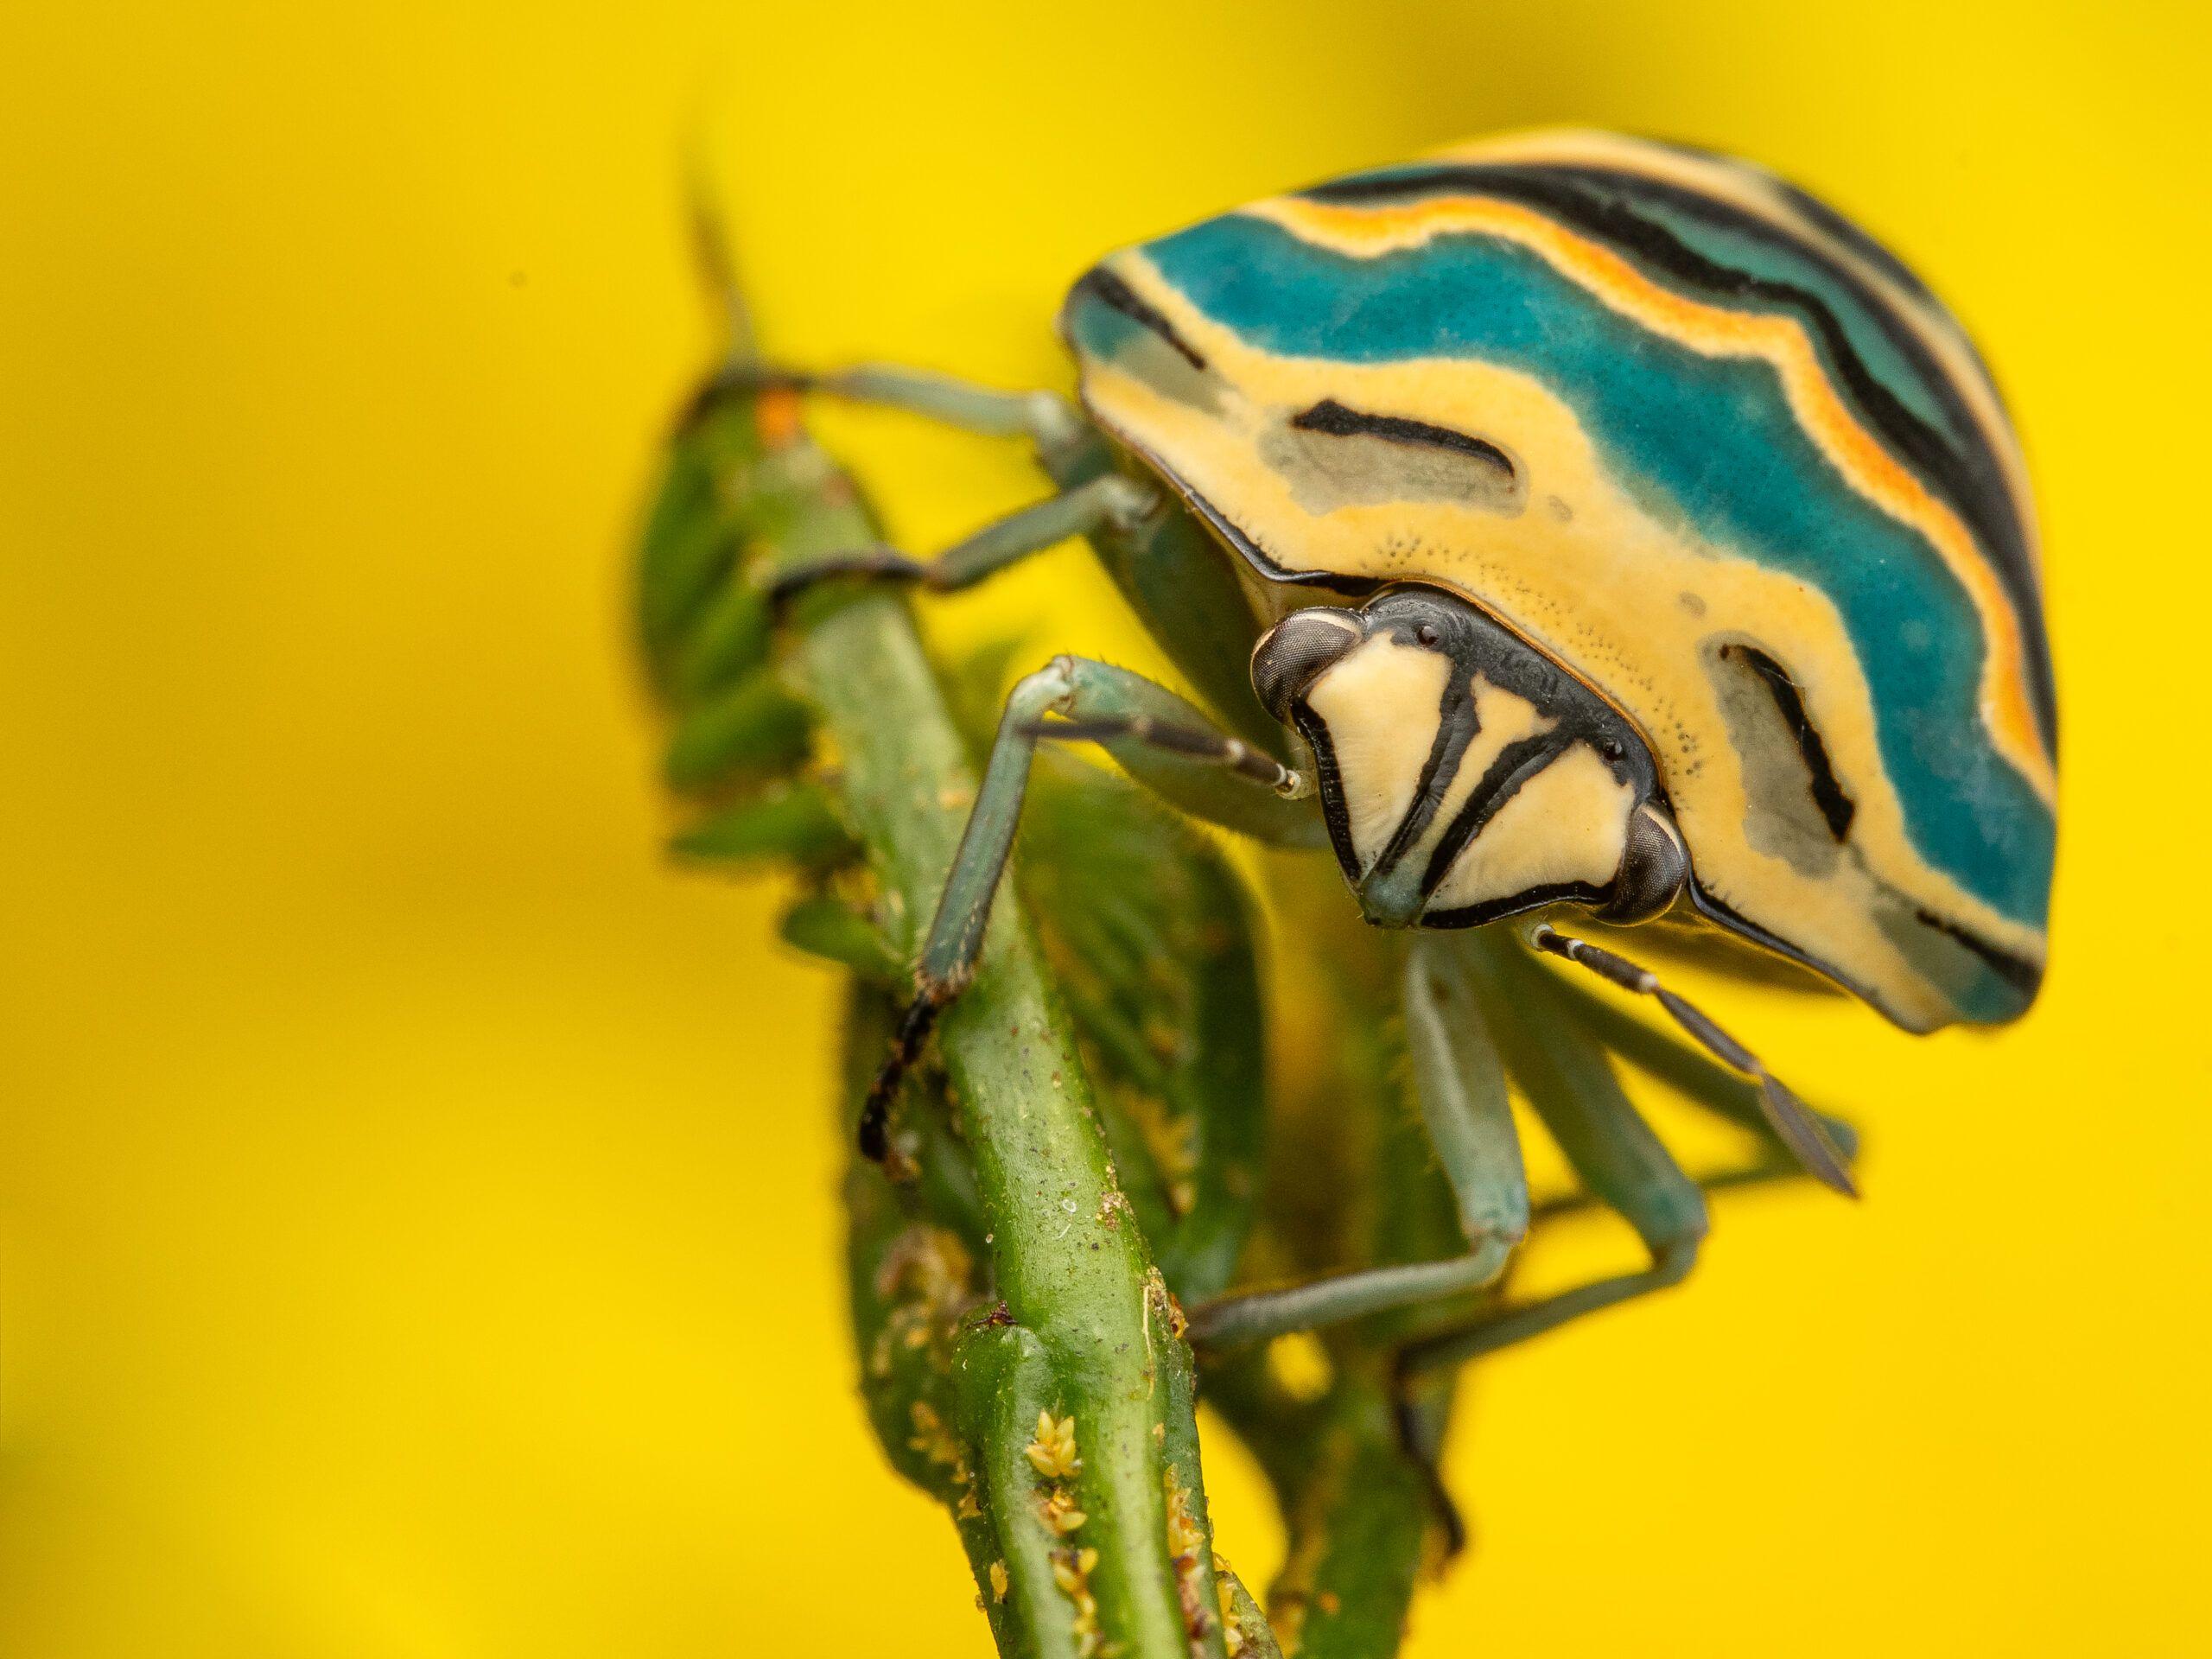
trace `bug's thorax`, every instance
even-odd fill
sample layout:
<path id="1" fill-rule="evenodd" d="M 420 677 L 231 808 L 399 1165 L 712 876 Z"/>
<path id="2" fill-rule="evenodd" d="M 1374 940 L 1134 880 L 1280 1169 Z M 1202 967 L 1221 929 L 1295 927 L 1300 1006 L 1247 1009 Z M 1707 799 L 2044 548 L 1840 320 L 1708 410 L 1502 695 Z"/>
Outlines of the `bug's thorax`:
<path id="1" fill-rule="evenodd" d="M 1553 903 L 1582 903 L 1625 922 L 1664 911 L 1688 879 L 1688 861 L 1664 809 L 1649 753 L 1631 727 L 1590 690 L 1464 600 L 1437 589 L 1389 588 L 1357 610 L 1316 607 L 1294 613 L 1263 639 L 1253 664 L 1261 700 L 1299 732 L 1311 748 L 1336 855 L 1367 917 L 1381 925 L 1467 926 Z"/>

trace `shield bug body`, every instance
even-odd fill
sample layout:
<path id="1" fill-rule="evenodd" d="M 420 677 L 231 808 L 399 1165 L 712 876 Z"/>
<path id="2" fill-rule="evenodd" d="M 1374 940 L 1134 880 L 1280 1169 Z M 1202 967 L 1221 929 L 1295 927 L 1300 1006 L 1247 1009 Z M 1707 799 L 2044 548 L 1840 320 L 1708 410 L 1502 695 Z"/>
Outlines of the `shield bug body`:
<path id="1" fill-rule="evenodd" d="M 1915 1031 L 2018 1017 L 2040 981 L 2054 840 L 2055 709 L 2031 509 L 2015 441 L 1985 368 L 1955 321 L 1897 260 L 1829 209 L 1748 163 L 1603 133 L 1510 137 L 1257 203 L 1107 257 L 1073 287 L 1061 323 L 1081 372 L 1081 408 L 886 368 L 781 379 L 1033 439 L 1061 492 L 925 563 L 875 547 L 784 570 L 777 597 L 842 575 L 955 587 L 1082 532 L 1211 710 L 1122 670 L 1063 657 L 1017 687 L 918 972 L 918 993 L 862 1129 L 880 1147 L 888 1084 L 972 970 L 1039 740 L 1096 741 L 1173 803 L 1238 831 L 1332 848 L 1364 915 L 1382 926 L 1462 931 L 1517 917 L 1521 941 L 1655 999 L 1710 1056 L 1753 1082 L 1772 1131 L 1829 1185 L 1850 1180 L 1824 1127 L 1736 1040 L 1624 956 L 1560 930 L 1573 915 L 1797 963 Z M 1408 1026 L 1417 1082 L 1468 1225 L 1468 1256 L 1230 1300 L 1198 1313 L 1202 1336 L 1252 1338 L 1454 1292 L 1497 1274 L 1526 1219 L 1526 1195 L 1501 1096 L 1449 1123 L 1429 1109 L 1467 1065 L 1466 988 L 1516 968 L 1435 933 L 1414 955 Z M 1509 1318 L 1515 1335 L 1681 1275 L 1703 1218 L 1614 1090 L 1560 1137 L 1616 1176 L 1590 1183 L 1644 1234 L 1654 1267 Z M 1459 1354 L 1507 1338 L 1502 1330 L 1445 1344 Z M 1531 1061 L 1572 1084 L 1575 1058 Z"/>

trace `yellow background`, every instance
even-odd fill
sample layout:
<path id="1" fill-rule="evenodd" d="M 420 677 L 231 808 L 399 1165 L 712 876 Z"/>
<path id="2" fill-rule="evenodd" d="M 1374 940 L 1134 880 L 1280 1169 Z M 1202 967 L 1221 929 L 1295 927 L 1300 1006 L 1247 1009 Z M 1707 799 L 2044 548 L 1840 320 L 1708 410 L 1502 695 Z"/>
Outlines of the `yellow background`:
<path id="1" fill-rule="evenodd" d="M 2009 388 L 2042 486 L 2068 748 L 2055 970 L 2021 1029 L 1913 1042 L 1851 1007 L 1719 998 L 1780 1068 L 1873 1127 L 1862 1206 L 1802 1191 L 1729 1203 L 1691 1287 L 1486 1366 L 1452 1462 L 1480 1527 L 1478 1554 L 1419 1615 L 1414 1653 L 2181 1653 L 2206 1629 L 2208 975 L 2182 915 L 2204 891 L 2212 575 L 2203 526 L 2211 35 L 2197 4 L 1281 3 L 1265 7 L 541 4 L 11 7 L 0 60 L 0 1650 L 11 1656 L 594 1656 L 981 1651 L 984 1638 L 943 1518 L 880 1471 L 851 1397 L 835 1253 L 827 977 L 768 946 L 778 892 L 671 874 L 622 626 L 624 541 L 655 435 L 709 342 L 677 229 L 683 132 L 706 129 L 772 347 L 800 360 L 906 357 L 1017 383 L 1063 377 L 1046 323 L 1061 287 L 1096 251 L 1262 192 L 1497 127 L 1570 118 L 1681 137 L 1764 157 L 1858 212 L 1957 300 Z M 901 535 L 926 546 L 1035 488 L 1012 453 L 849 416 L 829 428 L 880 485 Z M 955 638 L 1038 616 L 1031 643 L 1135 651 L 1078 553 L 941 611 Z M 1262 1577 L 1278 1545 L 1248 1470 L 1218 1452 L 1212 1466 L 1230 1555 Z"/>

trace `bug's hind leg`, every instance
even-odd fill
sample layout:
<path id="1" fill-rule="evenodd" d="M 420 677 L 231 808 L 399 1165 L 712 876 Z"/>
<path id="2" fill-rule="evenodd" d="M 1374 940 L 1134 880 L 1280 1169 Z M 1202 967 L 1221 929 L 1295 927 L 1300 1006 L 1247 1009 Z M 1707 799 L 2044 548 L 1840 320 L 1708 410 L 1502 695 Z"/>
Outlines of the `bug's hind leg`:
<path id="1" fill-rule="evenodd" d="M 1421 1338 L 1402 1352 L 1400 1377 L 1408 1379 L 1541 1334 L 1583 1315 L 1679 1283 L 1693 1268 L 1707 1227 L 1705 1198 L 1630 1103 L 1604 1052 L 1583 1034 L 1543 976 L 1524 963 L 1508 961 L 1492 941 L 1462 934 L 1465 958 L 1478 971 L 1492 1005 L 1516 1008 L 1508 1060 L 1529 1101 L 1592 1196 L 1630 1222 L 1649 1255 L 1649 1266 L 1497 1311 L 1469 1324 Z"/>
<path id="2" fill-rule="evenodd" d="M 938 592 L 955 592 L 1069 539 L 1108 528 L 1131 529 L 1161 505 L 1160 493 L 1119 473 L 1107 473 L 988 524 L 932 559 L 919 559 L 883 544 L 862 547 L 776 567 L 766 590 L 771 608 L 781 607 L 808 589 L 835 579 L 861 578 L 912 582 Z"/>
<path id="3" fill-rule="evenodd" d="M 1019 683 L 1007 700 L 981 785 L 915 969 L 915 996 L 899 1021 L 893 1047 L 867 1095 L 858 1129 L 862 1153 L 880 1162 L 888 1154 L 888 1113 L 900 1081 L 941 1014 L 974 976 L 994 900 L 1007 868 L 1036 746 L 1051 740 L 1097 741 L 1138 781 L 1186 812 L 1243 833 L 1297 845 L 1312 840 L 1314 815 L 1305 800 L 1311 785 L 1301 775 L 1217 728 L 1191 703 L 1141 675 L 1088 659 L 1064 655 Z"/>
<path id="4" fill-rule="evenodd" d="M 1699 1009 L 1664 987 L 1652 971 L 1600 947 L 1558 932 L 1547 923 L 1538 923 L 1527 936 L 1532 947 L 1580 966 L 1624 989 L 1654 997 L 1681 1027 L 1713 1057 L 1757 1084 L 1763 1109 L 1773 1134 L 1824 1184 L 1847 1196 L 1857 1196 L 1846 1158 L 1817 1116 L 1767 1071 L 1758 1058 Z"/>
<path id="5" fill-rule="evenodd" d="M 728 361 L 702 392 L 702 404 L 722 393 L 817 392 L 873 405 L 898 409 L 981 435 L 1030 437 L 1044 448 L 1078 443 L 1092 429 L 1066 397 L 1042 390 L 1013 391 L 985 386 L 934 372 L 898 365 L 863 364 L 824 372 L 792 370 L 762 362 L 756 354 L 753 324 L 734 276 L 728 226 L 715 206 L 703 173 L 694 171 L 690 202 L 694 259 L 706 288 L 724 312 Z"/>
<path id="6" fill-rule="evenodd" d="M 1046 449 L 1071 445 L 1088 435 L 1090 429 L 1082 415 L 1061 395 L 1043 390 L 1010 391 L 986 386 L 932 371 L 888 364 L 863 364 L 841 370 L 815 372 L 744 363 L 728 370 L 724 383 L 746 391 L 782 390 L 824 395 L 872 406 L 899 410 L 970 434 L 996 437 L 1027 437 Z"/>
<path id="7" fill-rule="evenodd" d="M 1452 1192 L 1469 1250 L 1463 1255 L 1432 1262 L 1387 1265 L 1329 1275 L 1301 1285 L 1232 1295 L 1198 1306 L 1189 1313 L 1192 1336 L 1202 1344 L 1219 1348 L 1241 1344 L 1446 1298 L 1490 1284 L 1497 1278 L 1527 1230 L 1530 1201 L 1498 1052 L 1460 960 L 1440 935 L 1415 938 L 1408 955 L 1404 999 L 1408 1047 L 1417 1099 L 1428 1137 Z"/>

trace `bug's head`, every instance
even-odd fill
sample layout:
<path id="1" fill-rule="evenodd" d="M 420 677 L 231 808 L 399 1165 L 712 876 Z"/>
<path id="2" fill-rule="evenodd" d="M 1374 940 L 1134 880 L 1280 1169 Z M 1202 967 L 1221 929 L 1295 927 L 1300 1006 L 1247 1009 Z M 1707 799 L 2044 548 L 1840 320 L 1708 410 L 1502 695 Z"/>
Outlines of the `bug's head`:
<path id="1" fill-rule="evenodd" d="M 1320 607 L 1294 611 L 1261 639 L 1252 658 L 1253 685 L 1264 707 L 1301 735 L 1313 753 L 1322 803 L 1337 855 L 1370 920 L 1386 925 L 1468 926 L 1553 902 L 1577 903 L 1618 924 L 1647 920 L 1670 907 L 1689 878 L 1688 855 L 1662 798 L 1650 753 L 1632 726 L 1593 691 L 1465 600 L 1433 588 L 1389 588 L 1357 608 Z"/>

